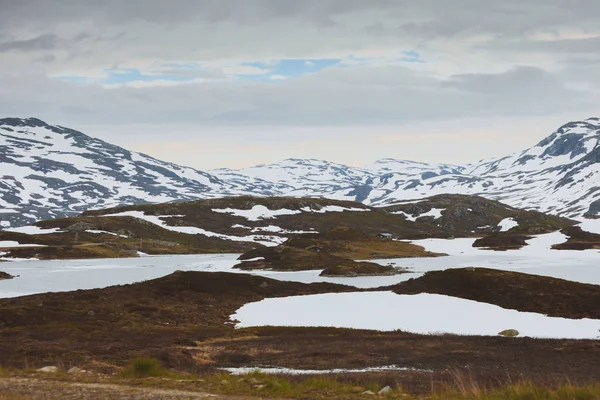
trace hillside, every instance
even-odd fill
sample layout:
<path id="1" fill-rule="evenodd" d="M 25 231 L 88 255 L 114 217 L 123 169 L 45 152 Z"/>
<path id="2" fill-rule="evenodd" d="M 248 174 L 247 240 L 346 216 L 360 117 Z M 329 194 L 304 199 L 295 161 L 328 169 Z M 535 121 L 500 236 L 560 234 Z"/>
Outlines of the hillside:
<path id="1" fill-rule="evenodd" d="M 429 256 L 428 252 L 411 250 L 411 245 L 393 240 L 432 238 L 467 237 L 479 235 L 472 225 L 470 212 L 454 215 L 454 208 L 449 208 L 447 221 L 453 221 L 445 226 L 435 219 L 409 218 L 402 212 L 395 212 L 396 206 L 389 209 L 369 207 L 360 203 L 325 199 L 295 198 L 232 197 L 163 204 L 144 204 L 83 212 L 82 216 L 41 221 L 32 226 L 10 228 L 0 231 L 0 256 L 10 258 L 36 258 L 40 259 L 130 257 L 146 254 L 242 253 L 257 247 L 280 245 L 289 240 L 290 246 L 305 248 L 315 245 L 328 249 L 331 254 L 352 259 Z M 535 229 L 537 233 L 557 230 L 573 225 L 572 221 L 539 213 L 525 212 L 497 203 L 462 196 L 460 200 L 466 204 L 472 202 L 484 204 L 475 210 L 481 215 L 476 221 L 486 226 L 486 230 L 500 230 L 502 218 L 513 216 L 519 220 L 521 229 Z M 429 203 L 431 207 L 447 202 L 455 205 L 461 203 L 455 199 L 438 198 Z M 356 232 L 358 236 L 346 237 L 348 232 Z"/>
<path id="2" fill-rule="evenodd" d="M 0 228 L 25 225 L 39 220 L 72 216 L 88 209 L 108 207 L 127 204 L 153 203 L 242 194 L 252 191 L 258 192 L 255 187 L 232 184 L 220 180 L 211 174 L 166 162 L 107 143 L 78 131 L 61 126 L 50 125 L 38 119 L 0 118 Z"/>
<path id="3" fill-rule="evenodd" d="M 576 223 L 566 218 L 562 218 L 535 211 L 524 210 L 512 207 L 498 201 L 488 200 L 480 196 L 456 195 L 439 195 L 415 201 L 405 201 L 394 205 L 380 208 L 390 213 L 401 215 L 412 221 L 432 225 L 464 235 L 469 232 L 477 232 L 478 234 L 505 231 L 524 234 L 538 234 L 551 232 Z"/>

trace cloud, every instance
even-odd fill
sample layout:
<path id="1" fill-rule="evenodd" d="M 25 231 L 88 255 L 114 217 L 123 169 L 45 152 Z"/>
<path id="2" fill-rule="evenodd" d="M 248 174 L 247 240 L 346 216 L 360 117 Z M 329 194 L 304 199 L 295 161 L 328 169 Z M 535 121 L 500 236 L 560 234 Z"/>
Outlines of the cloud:
<path id="1" fill-rule="evenodd" d="M 33 115 L 52 120 L 65 120 L 74 123 L 102 123 L 108 121 L 114 124 L 137 123 L 171 124 L 175 123 L 251 125 L 385 124 L 424 120 L 432 122 L 450 118 L 483 117 L 502 115 L 549 115 L 567 110 L 588 109 L 599 101 L 598 94 L 567 88 L 552 74 L 541 69 L 521 67 L 500 73 L 459 75 L 442 79 L 401 66 L 382 67 L 353 67 L 326 69 L 319 73 L 271 83 L 260 81 L 203 81 L 179 86 L 160 79 L 156 82 L 115 85 L 108 91 L 97 85 L 81 86 L 60 82 L 38 75 L 0 80 L 0 109 L 9 115 Z"/>
<path id="2" fill-rule="evenodd" d="M 186 125 L 197 126 L 231 125 L 257 127 L 269 125 L 302 126 L 328 125 L 345 126 L 427 124 L 443 129 L 447 121 L 465 118 L 495 119 L 538 118 L 593 111 L 600 102 L 600 3 L 596 0 L 461 0 L 460 6 L 442 0 L 168 0 L 118 0 L 90 1 L 68 0 L 0 0 L 0 108 L 5 115 L 36 116 L 69 126 L 103 124 L 112 127 L 128 124 Z"/>
<path id="3" fill-rule="evenodd" d="M 43 34 L 31 39 L 0 42 L 0 52 L 20 51 L 24 52 L 43 51 L 52 50 L 58 47 L 59 40 L 57 36 L 52 34 Z"/>

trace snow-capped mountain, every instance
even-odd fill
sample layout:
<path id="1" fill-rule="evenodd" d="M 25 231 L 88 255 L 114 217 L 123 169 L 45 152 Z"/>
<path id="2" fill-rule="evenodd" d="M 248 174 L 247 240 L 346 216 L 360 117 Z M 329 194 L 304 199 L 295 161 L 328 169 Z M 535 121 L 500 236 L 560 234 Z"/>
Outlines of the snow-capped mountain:
<path id="1" fill-rule="evenodd" d="M 369 205 L 381 206 L 446 193 L 471 194 L 501 201 L 515 207 L 538 210 L 568 217 L 579 217 L 584 214 L 595 215 L 600 212 L 600 118 L 595 118 L 566 124 L 533 147 L 509 156 L 464 166 L 425 163 L 391 159 L 383 159 L 359 168 L 314 159 L 288 159 L 274 164 L 257 166 L 240 170 L 222 169 L 204 172 L 162 161 L 112 145 L 69 128 L 49 125 L 39 119 L 0 119 L 0 227 L 22 225 L 37 220 L 76 214 L 86 209 L 103 208 L 126 204 L 164 202 L 239 195 L 317 197 L 359 201 Z"/>
<path id="2" fill-rule="evenodd" d="M 0 227 L 23 225 L 39 219 L 47 219 L 76 214 L 87 209 L 102 208 L 120 205 L 153 202 L 166 202 L 246 193 L 254 188 L 222 181 L 214 176 L 194 169 L 164 162 L 142 154 L 133 152 L 88 136 L 80 132 L 60 126 L 53 126 L 34 118 L 25 119 L 9 118 L 0 120 Z"/>
<path id="3" fill-rule="evenodd" d="M 401 171 L 382 176 L 372 184 L 373 189 L 365 202 L 369 204 L 387 204 L 406 199 L 412 199 L 444 193 L 453 193 L 477 195 L 503 202 L 515 207 L 524 208 L 570 217 L 577 217 L 583 214 L 596 214 L 600 209 L 600 145 L 600 118 L 591 118 L 587 120 L 568 123 L 533 147 L 503 158 L 482 161 L 449 174 L 441 174 L 424 179 L 416 176 L 408 177 Z"/>
<path id="4" fill-rule="evenodd" d="M 579 217 L 585 214 L 594 215 L 600 211 L 600 118 L 591 118 L 584 121 L 568 123 L 533 147 L 503 158 L 482 161 L 476 164 L 463 166 L 423 163 L 391 159 L 383 159 L 362 168 L 356 168 L 314 160 L 286 160 L 280 163 L 255 167 L 239 171 L 221 170 L 212 172 L 222 180 L 235 175 L 238 183 L 247 182 L 242 178 L 270 180 L 285 188 L 292 187 L 286 193 L 302 196 L 321 196 L 344 200 L 355 200 L 371 205 L 379 206 L 441 194 L 461 194 L 478 195 L 503 202 L 515 207 L 536 210 L 569 217 Z"/>

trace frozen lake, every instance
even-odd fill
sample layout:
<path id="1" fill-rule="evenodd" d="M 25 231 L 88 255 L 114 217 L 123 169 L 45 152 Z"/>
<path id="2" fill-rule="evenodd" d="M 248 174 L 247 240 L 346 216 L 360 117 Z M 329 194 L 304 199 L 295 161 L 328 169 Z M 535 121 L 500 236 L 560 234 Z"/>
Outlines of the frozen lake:
<path id="1" fill-rule="evenodd" d="M 138 258 L 116 259 L 30 261 L 8 262 L 0 263 L 0 270 L 19 277 L 15 279 L 0 281 L 0 298 L 16 297 L 38 293 L 68 291 L 83 289 L 101 288 L 109 286 L 134 283 L 166 276 L 178 270 L 191 271 L 247 273 L 250 272 L 235 270 L 231 268 L 238 263 L 239 254 L 210 255 L 147 256 Z M 274 279 L 303 282 L 331 282 L 352 285 L 359 287 L 375 287 L 392 284 L 407 279 L 411 274 L 383 277 L 337 278 L 318 277 L 320 271 L 291 272 L 287 273 L 267 271 L 253 271 L 252 274 L 265 276 Z"/>
<path id="2" fill-rule="evenodd" d="M 397 266 L 408 267 L 413 273 L 391 276 L 375 277 L 337 278 L 319 277 L 319 271 L 285 272 L 255 271 L 251 274 L 282 280 L 304 282 L 329 282 L 350 285 L 362 288 L 370 288 L 390 285 L 420 276 L 427 271 L 476 266 L 515 271 L 559 278 L 586 283 L 600 284 L 600 250 L 566 251 L 550 250 L 551 245 L 565 240 L 559 232 L 534 238 L 523 250 L 500 252 L 476 249 L 471 246 L 474 239 L 437 240 L 431 239 L 415 242 L 433 251 L 449 253 L 449 257 L 408 259 L 378 260 L 382 264 L 393 263 Z M 21 277 L 11 280 L 0 281 L 0 298 L 14 297 L 38 293 L 98 288 L 122 284 L 128 284 L 161 277 L 178 270 L 195 271 L 248 273 L 231 269 L 237 262 L 238 254 L 155 256 L 125 259 L 69 260 L 7 262 L 0 263 L 0 270 Z"/>

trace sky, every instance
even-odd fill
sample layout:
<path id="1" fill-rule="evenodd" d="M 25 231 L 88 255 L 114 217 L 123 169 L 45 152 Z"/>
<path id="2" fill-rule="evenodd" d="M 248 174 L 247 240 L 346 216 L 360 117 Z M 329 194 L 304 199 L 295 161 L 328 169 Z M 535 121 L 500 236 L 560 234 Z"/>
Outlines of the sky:
<path id="1" fill-rule="evenodd" d="M 503 155 L 534 145 L 566 122 L 600 116 L 600 3 L 596 0 L 360 0 L 52 0 L 0 0 L 0 117 L 36 117 L 53 124 L 67 126 L 131 149 L 173 162 L 203 169 L 225 167 L 238 168 L 290 158 L 316 158 L 358 166 L 385 157 L 460 164 Z"/>

